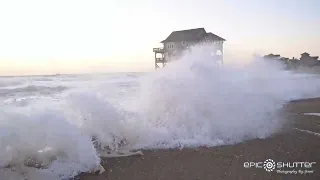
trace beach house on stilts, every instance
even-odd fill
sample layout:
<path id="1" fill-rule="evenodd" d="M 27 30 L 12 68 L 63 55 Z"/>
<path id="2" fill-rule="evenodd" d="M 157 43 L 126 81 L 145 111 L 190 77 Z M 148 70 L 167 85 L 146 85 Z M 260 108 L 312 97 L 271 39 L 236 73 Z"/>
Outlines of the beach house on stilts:
<path id="1" fill-rule="evenodd" d="M 173 31 L 165 40 L 161 41 L 164 47 L 157 48 L 153 48 L 153 52 L 155 53 L 155 67 L 157 70 L 160 66 L 161 63 L 163 68 L 168 62 L 170 62 L 180 58 L 183 53 L 191 47 L 200 44 L 205 44 L 210 46 L 210 50 L 212 46 L 211 56 L 213 60 L 217 61 L 218 63 L 223 64 L 223 44 L 226 40 L 225 39 L 205 30 L 204 28 L 198 28 L 194 29 L 190 29 L 177 31 Z"/>

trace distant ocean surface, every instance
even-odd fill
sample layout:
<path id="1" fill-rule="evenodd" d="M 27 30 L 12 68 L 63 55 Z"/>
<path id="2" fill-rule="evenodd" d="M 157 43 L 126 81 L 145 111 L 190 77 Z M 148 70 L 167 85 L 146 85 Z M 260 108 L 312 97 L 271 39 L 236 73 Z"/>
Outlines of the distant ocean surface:
<path id="1" fill-rule="evenodd" d="M 283 122 L 276 112 L 285 103 L 294 99 L 314 97 L 320 96 L 320 80 L 318 75 L 296 74 L 282 70 L 280 66 L 263 62 L 253 63 L 245 67 L 228 66 L 219 68 L 209 61 L 202 59 L 187 58 L 182 62 L 173 63 L 165 68 L 154 72 L 144 73 L 124 73 L 79 75 L 37 76 L 13 77 L 0 77 L 0 168 L 8 167 L 23 163 L 30 159 L 42 164 L 47 168 L 43 169 L 30 168 L 26 170 L 30 179 L 43 177 L 55 179 L 68 179 L 82 172 L 86 172 L 98 166 L 100 162 L 100 158 L 91 137 L 95 137 L 96 141 L 102 146 L 114 151 L 125 148 L 130 150 L 143 149 L 178 148 L 204 146 L 212 146 L 237 143 L 248 139 L 265 138 L 278 131 Z M 5 176 L 4 171 L 0 171 L 0 179 Z"/>
<path id="2" fill-rule="evenodd" d="M 87 89 L 103 87 L 109 87 L 109 95 L 115 98 L 124 91 L 129 91 L 136 85 L 137 77 L 141 76 L 146 73 L 114 73 L 112 74 L 95 74 L 73 75 L 59 75 L 31 76 L 4 77 L 0 77 L 0 90 L 1 106 L 5 108 L 26 106 L 32 103 L 40 102 L 44 100 L 58 101 L 67 96 L 71 92 L 76 91 L 82 89 Z"/>

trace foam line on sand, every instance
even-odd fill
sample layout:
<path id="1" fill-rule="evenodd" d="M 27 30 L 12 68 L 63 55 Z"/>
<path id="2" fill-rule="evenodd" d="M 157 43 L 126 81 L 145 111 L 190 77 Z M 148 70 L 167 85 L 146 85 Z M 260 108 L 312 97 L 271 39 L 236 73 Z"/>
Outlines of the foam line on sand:
<path id="1" fill-rule="evenodd" d="M 314 131 L 305 130 L 297 128 L 293 128 L 296 130 L 307 133 L 320 137 L 320 133 L 312 132 Z"/>
<path id="2" fill-rule="evenodd" d="M 305 115 L 311 115 L 316 116 L 320 116 L 320 113 L 302 113 Z"/>

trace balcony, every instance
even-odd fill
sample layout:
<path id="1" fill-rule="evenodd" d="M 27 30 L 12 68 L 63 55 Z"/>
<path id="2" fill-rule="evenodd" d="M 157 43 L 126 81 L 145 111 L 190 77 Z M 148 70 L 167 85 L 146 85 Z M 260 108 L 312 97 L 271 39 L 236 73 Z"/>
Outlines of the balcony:
<path id="1" fill-rule="evenodd" d="M 162 48 L 153 48 L 153 52 L 158 53 L 164 53 L 164 49 Z"/>
<path id="2" fill-rule="evenodd" d="M 165 58 L 156 58 L 155 61 L 156 59 L 156 63 L 165 63 L 165 61 L 166 63 Z"/>

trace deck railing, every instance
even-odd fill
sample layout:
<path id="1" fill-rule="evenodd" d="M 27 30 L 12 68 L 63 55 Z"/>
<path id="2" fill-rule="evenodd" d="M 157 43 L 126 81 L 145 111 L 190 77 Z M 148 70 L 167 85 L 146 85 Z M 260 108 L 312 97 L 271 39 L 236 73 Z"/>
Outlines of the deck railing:
<path id="1" fill-rule="evenodd" d="M 165 59 L 163 58 L 156 58 L 156 62 L 159 63 L 164 63 L 165 61 Z"/>
<path id="2" fill-rule="evenodd" d="M 164 49 L 162 48 L 153 48 L 153 52 L 160 53 L 164 53 Z"/>

